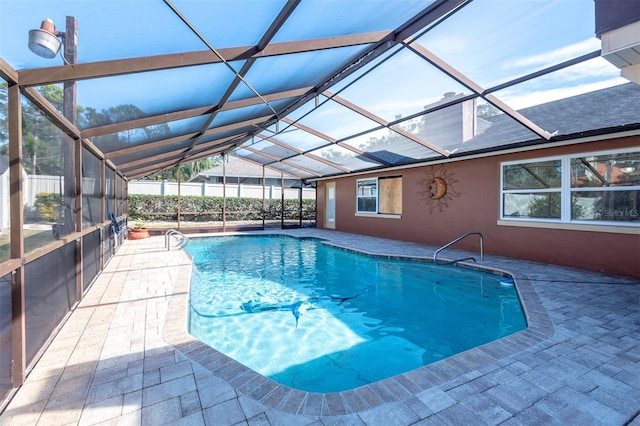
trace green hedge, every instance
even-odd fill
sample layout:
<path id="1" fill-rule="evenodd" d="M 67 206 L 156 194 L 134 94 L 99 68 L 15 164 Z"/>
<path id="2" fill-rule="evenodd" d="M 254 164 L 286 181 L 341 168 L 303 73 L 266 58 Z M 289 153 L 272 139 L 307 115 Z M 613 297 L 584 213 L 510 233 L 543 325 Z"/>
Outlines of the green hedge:
<path id="1" fill-rule="evenodd" d="M 61 204 L 60 195 L 55 193 L 37 193 L 36 196 L 35 206 L 39 216 L 43 219 L 54 221 L 57 219 L 57 211 Z"/>
<path id="2" fill-rule="evenodd" d="M 134 218 L 144 220 L 177 220 L 178 196 L 142 195 L 129 195 L 128 201 L 129 205 L 128 216 Z M 181 220 L 198 221 L 222 221 L 223 197 L 181 196 Z M 226 199 L 226 220 L 263 220 L 263 199 L 232 197 Z M 266 220 L 281 219 L 281 199 L 276 199 L 265 200 L 264 214 Z M 284 219 L 291 220 L 296 220 L 300 219 L 299 210 L 299 199 L 284 199 Z M 302 199 L 302 216 L 304 220 L 315 219 L 316 204 L 314 199 Z"/>

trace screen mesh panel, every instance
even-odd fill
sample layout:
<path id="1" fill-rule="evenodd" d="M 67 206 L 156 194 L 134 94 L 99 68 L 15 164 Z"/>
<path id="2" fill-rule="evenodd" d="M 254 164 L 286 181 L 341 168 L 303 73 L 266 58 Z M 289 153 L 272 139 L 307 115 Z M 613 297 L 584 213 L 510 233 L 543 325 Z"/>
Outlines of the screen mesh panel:
<path id="1" fill-rule="evenodd" d="M 111 230 L 111 226 L 102 228 L 101 233 L 102 231 L 103 249 L 103 268 L 111 258 L 113 254 L 113 238 L 111 237 L 112 233 Z"/>
<path id="2" fill-rule="evenodd" d="M 114 206 L 115 188 L 115 171 L 107 167 L 105 170 L 105 213 L 108 217 L 109 212 L 115 212 Z"/>
<path id="3" fill-rule="evenodd" d="M 86 149 L 83 149 L 82 170 L 82 196 L 83 218 L 83 229 L 96 224 L 100 223 L 100 211 L 101 189 L 100 185 L 101 177 L 101 160 L 96 157 Z"/>
<path id="4" fill-rule="evenodd" d="M 12 354 L 13 350 L 12 331 L 12 310 L 11 287 L 12 277 L 10 273 L 0 278 L 0 400 L 6 397 L 12 386 L 11 371 L 12 373 Z"/>
<path id="5" fill-rule="evenodd" d="M 75 302 L 75 283 L 76 273 L 75 269 L 76 251 L 75 242 L 66 245 L 25 265 L 25 313 L 26 335 L 26 356 L 27 364 L 31 363 L 38 352 Z"/>
<path id="6" fill-rule="evenodd" d="M 86 290 L 101 270 L 100 257 L 100 231 L 98 230 L 86 235 L 83 238 L 83 291 Z"/>

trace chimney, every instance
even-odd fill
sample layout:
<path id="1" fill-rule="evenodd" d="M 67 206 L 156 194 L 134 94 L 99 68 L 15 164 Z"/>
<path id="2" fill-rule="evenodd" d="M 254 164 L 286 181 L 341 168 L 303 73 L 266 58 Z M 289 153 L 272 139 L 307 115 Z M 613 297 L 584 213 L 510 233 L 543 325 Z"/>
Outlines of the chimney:
<path id="1" fill-rule="evenodd" d="M 461 144 L 476 136 L 477 122 L 476 99 L 474 98 L 433 111 L 423 116 L 424 128 L 424 138 L 428 141 L 442 147 Z M 434 103 L 424 106 L 427 110 L 453 101 L 464 96 L 464 93 L 450 92 L 444 93 L 442 99 Z"/>

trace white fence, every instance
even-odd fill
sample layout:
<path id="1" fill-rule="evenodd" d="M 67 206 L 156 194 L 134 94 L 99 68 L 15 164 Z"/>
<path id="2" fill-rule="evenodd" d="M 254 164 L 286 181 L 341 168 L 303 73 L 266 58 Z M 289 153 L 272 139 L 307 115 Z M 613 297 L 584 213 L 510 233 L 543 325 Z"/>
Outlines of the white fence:
<path id="1" fill-rule="evenodd" d="M 222 197 L 224 192 L 225 197 L 234 197 L 263 198 L 263 186 L 259 185 L 231 184 L 227 184 L 225 192 L 223 184 L 205 183 L 180 183 L 180 196 L 213 196 Z M 128 190 L 129 194 L 159 195 L 178 195 L 178 186 L 177 182 L 162 181 L 130 181 L 128 185 Z M 278 186 L 264 186 L 264 197 L 267 199 L 280 199 L 282 188 Z M 284 188 L 284 198 L 289 199 L 295 199 L 299 198 L 299 189 L 295 188 Z M 315 188 L 303 188 L 302 198 L 307 199 L 316 199 Z"/>
<path id="2" fill-rule="evenodd" d="M 24 189 L 24 203 L 28 206 L 34 206 L 37 193 L 60 193 L 64 181 L 62 176 L 34 175 L 28 175 L 27 183 Z M 128 185 L 129 194 L 154 195 L 178 195 L 178 182 L 160 181 L 130 181 Z M 181 196 L 223 196 L 223 185 L 208 183 L 180 183 L 180 192 Z M 262 185 L 226 184 L 226 197 L 236 197 L 263 198 L 263 187 Z M 280 199 L 282 188 L 277 186 L 265 186 L 264 191 L 264 198 L 269 199 Z M 284 198 L 289 199 L 299 199 L 299 188 L 284 188 Z M 304 188 L 302 196 L 305 199 L 315 199 L 315 188 Z M 83 186 L 91 186 L 95 185 L 94 179 L 83 179 Z"/>
<path id="3" fill-rule="evenodd" d="M 63 186 L 63 177 L 59 176 L 37 175 L 28 175 L 27 186 L 23 190 L 24 204 L 28 206 L 34 206 L 36 201 L 36 195 L 40 193 L 60 193 L 61 189 Z"/>
<path id="4" fill-rule="evenodd" d="M 23 191 L 24 203 L 25 207 L 34 208 L 36 200 L 36 195 L 42 193 L 51 193 L 60 194 L 64 184 L 64 180 L 62 176 L 39 175 L 23 175 L 24 181 Z M 278 186 L 264 186 L 259 185 L 227 184 L 224 193 L 225 197 L 242 197 L 262 199 L 263 195 L 267 199 L 281 199 L 282 188 Z M 129 194 L 154 195 L 178 195 L 178 182 L 158 181 L 130 181 L 128 186 Z M 208 183 L 180 183 L 180 192 L 181 196 L 223 196 L 223 185 Z M 0 175 L 0 231 L 9 228 L 9 173 Z M 96 187 L 97 183 L 95 178 L 83 178 L 83 191 L 89 193 L 96 193 Z M 298 188 L 284 188 L 284 199 L 296 199 L 300 196 Z M 315 188 L 304 188 L 301 195 L 305 199 L 315 199 Z"/>

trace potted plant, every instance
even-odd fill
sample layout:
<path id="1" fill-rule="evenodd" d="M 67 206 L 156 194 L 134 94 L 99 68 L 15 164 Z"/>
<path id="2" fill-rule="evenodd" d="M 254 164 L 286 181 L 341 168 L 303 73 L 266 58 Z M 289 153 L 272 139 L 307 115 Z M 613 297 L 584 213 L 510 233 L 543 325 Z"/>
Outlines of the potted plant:
<path id="1" fill-rule="evenodd" d="M 129 228 L 128 238 L 132 240 L 142 239 L 147 238 L 150 236 L 147 228 L 142 221 L 138 220 L 134 220 L 134 226 Z"/>

